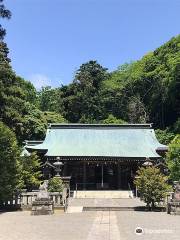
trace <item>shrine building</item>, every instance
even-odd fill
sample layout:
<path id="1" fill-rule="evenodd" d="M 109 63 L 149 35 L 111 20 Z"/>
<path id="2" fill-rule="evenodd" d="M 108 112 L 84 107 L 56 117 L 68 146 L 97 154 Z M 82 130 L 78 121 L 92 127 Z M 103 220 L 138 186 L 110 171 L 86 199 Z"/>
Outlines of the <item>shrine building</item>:
<path id="1" fill-rule="evenodd" d="M 48 179 L 56 175 L 59 175 L 65 178 L 70 178 L 70 188 L 73 190 L 77 189 L 96 190 L 117 190 L 119 189 L 126 190 L 134 188 L 133 182 L 137 169 L 144 164 L 155 165 L 163 161 L 163 157 L 162 157 L 167 150 L 167 146 L 160 144 L 157 139 L 151 124 L 112 124 L 108 125 L 104 124 L 50 124 L 47 130 L 46 136 L 44 141 L 26 141 L 25 150 L 28 154 L 35 150 L 41 158 L 43 163 L 42 168 L 44 179 Z"/>

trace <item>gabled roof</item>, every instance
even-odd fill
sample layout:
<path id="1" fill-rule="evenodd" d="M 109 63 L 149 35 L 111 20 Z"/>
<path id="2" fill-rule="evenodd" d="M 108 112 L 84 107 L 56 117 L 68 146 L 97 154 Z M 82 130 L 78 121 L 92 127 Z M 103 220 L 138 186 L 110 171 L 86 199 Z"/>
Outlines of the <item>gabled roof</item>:
<path id="1" fill-rule="evenodd" d="M 160 144 L 156 138 L 155 133 L 153 129 L 151 124 L 124 124 L 120 125 L 112 124 L 111 125 L 101 124 L 50 124 L 47 130 L 46 137 L 43 143 L 33 146 L 26 146 L 26 150 L 35 150 L 39 151 L 44 152 L 46 156 L 50 157 L 54 157 L 58 156 L 65 157 L 71 156 L 72 157 L 107 157 L 130 158 L 160 158 L 156 151 L 157 148 L 168 148 L 164 145 Z"/>

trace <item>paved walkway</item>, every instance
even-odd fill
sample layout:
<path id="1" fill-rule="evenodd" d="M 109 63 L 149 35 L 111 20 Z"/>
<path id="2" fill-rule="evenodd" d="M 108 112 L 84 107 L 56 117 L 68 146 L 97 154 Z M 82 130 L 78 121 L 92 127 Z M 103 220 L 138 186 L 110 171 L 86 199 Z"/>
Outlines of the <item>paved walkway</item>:
<path id="1" fill-rule="evenodd" d="M 167 240 L 179 240 L 180 232 L 180 216 L 167 215 L 166 213 L 152 212 L 133 212 L 135 211 L 125 212 L 98 211 L 96 212 L 88 212 L 68 214 L 61 213 L 50 216 L 31 216 L 29 212 L 0 213 L 0 240 L 115 240 L 137 240 L 141 239 L 150 240 L 160 240 L 158 239 Z M 144 232 L 142 235 L 135 235 L 135 227 L 141 227 Z"/>
<path id="2" fill-rule="evenodd" d="M 95 240 L 93 239 L 102 240 L 116 240 L 120 239 L 120 234 L 117 222 L 117 218 L 115 212 L 105 211 L 98 211 L 100 212 L 96 212 L 96 215 L 92 226 L 90 230 L 88 235 L 87 240 Z"/>

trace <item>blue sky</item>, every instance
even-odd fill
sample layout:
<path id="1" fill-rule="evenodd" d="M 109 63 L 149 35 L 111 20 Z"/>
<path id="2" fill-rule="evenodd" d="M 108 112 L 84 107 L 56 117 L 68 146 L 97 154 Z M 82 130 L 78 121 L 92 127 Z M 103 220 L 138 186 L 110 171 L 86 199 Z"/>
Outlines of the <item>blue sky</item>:
<path id="1" fill-rule="evenodd" d="M 81 64 L 91 60 L 96 60 L 110 71 L 115 69 L 120 65 L 126 62 L 139 59 L 145 54 L 153 50 L 170 39 L 172 37 L 180 33 L 180 0 L 4 0 L 5 5 L 11 10 L 13 15 L 11 21 L 3 20 L 2 24 L 7 30 L 6 41 L 10 50 L 10 54 L 13 68 L 17 74 L 34 83 L 37 88 L 47 85 L 55 87 L 63 84 L 67 84 L 72 81 L 74 74 Z"/>

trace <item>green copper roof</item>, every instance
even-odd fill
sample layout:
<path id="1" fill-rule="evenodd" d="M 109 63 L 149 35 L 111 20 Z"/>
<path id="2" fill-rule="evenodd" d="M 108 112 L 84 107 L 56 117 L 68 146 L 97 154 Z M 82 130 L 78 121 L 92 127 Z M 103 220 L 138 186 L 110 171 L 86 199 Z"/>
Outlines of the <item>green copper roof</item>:
<path id="1" fill-rule="evenodd" d="M 159 143 L 152 128 L 150 124 L 145 124 L 139 125 L 135 124 L 127 125 L 101 125 L 93 124 L 95 125 L 85 124 L 86 125 L 80 124 L 51 124 L 47 130 L 46 138 L 43 143 L 35 146 L 26 146 L 26 149 L 35 149 L 41 151 L 45 151 L 47 156 L 63 156 L 61 157 L 70 156 L 80 156 L 78 157 L 87 156 L 98 156 L 110 157 L 139 158 L 156 158 L 161 157 L 156 153 L 156 149 L 160 148 L 163 149 L 167 147 Z"/>

